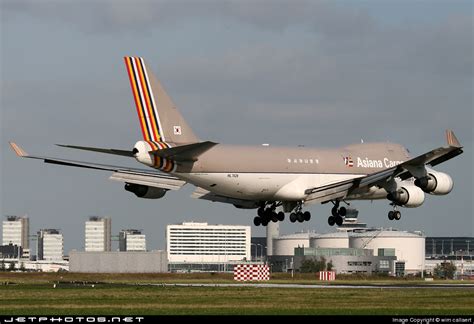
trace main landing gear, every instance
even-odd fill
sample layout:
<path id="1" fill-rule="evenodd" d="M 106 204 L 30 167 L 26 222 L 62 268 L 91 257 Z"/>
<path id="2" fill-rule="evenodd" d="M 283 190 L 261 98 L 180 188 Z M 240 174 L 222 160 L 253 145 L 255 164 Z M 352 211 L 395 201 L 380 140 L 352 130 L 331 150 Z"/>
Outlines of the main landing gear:
<path id="1" fill-rule="evenodd" d="M 277 213 L 275 209 L 283 204 L 280 202 L 274 202 L 272 203 L 262 203 L 260 208 L 258 208 L 257 213 L 258 214 L 254 219 L 254 226 L 267 226 L 270 221 L 274 222 L 283 221 L 285 217 L 285 213 L 281 211 Z M 302 222 L 311 220 L 311 214 L 307 211 L 302 213 L 302 202 L 298 202 L 291 213 L 289 218 L 292 223 L 297 221 L 301 223 Z M 287 212 L 293 209 L 293 206 L 288 209 L 283 205 L 283 209 Z"/>
<path id="2" fill-rule="evenodd" d="M 389 211 L 388 214 L 388 219 L 391 220 L 400 220 L 401 218 L 401 212 L 397 210 L 397 205 L 392 203 L 391 205 L 393 206 L 393 211 Z"/>
<path id="3" fill-rule="evenodd" d="M 290 220 L 293 224 L 294 223 L 297 221 L 301 223 L 305 221 L 309 221 L 311 219 L 311 215 L 309 211 L 302 212 L 302 203 L 299 203 L 295 209 L 295 211 L 290 214 Z"/>
<path id="4" fill-rule="evenodd" d="M 257 211 L 258 217 L 257 215 L 254 219 L 254 225 L 257 226 L 267 226 L 270 221 L 274 222 L 283 221 L 285 216 L 283 212 L 279 211 L 281 212 L 275 213 L 275 209 L 282 204 L 273 203 L 268 207 L 266 207 L 266 204 L 262 204 L 262 205 Z"/>
<path id="5" fill-rule="evenodd" d="M 343 225 L 342 224 L 344 219 L 343 218 L 347 213 L 347 209 L 344 207 L 339 207 L 339 203 L 338 199 L 337 201 L 333 202 L 334 206 L 331 210 L 331 214 L 332 214 L 328 219 L 328 224 L 332 227 L 335 223 L 339 226 Z"/>

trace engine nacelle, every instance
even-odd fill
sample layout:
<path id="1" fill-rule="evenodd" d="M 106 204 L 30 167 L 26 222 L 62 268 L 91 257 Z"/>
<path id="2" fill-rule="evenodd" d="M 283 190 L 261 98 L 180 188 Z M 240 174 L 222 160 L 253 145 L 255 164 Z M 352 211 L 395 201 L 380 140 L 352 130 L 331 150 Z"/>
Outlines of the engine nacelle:
<path id="1" fill-rule="evenodd" d="M 165 194 L 167 190 L 165 189 L 153 187 L 137 184 L 130 183 L 126 183 L 124 188 L 127 191 L 134 193 L 137 197 L 141 198 L 150 199 L 157 199 L 162 198 Z"/>
<path id="2" fill-rule="evenodd" d="M 452 178 L 448 174 L 440 172 L 434 171 L 430 171 L 426 177 L 416 179 L 414 183 L 417 187 L 421 188 L 424 192 L 435 195 L 445 195 L 451 192 L 454 184 Z"/>
<path id="3" fill-rule="evenodd" d="M 425 198 L 425 194 L 419 187 L 409 184 L 399 187 L 395 192 L 391 192 L 387 195 L 387 199 L 391 200 L 396 204 L 403 207 L 412 208 L 421 206 L 424 202 Z"/>

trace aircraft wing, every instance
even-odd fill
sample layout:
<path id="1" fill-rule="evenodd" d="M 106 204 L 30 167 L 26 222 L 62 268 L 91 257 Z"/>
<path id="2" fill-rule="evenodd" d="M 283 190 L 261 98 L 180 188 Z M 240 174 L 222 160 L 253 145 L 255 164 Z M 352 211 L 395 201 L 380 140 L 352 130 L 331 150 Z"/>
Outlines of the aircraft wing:
<path id="1" fill-rule="evenodd" d="M 19 157 L 37 159 L 42 160 L 46 163 L 68 166 L 107 171 L 112 171 L 114 172 L 110 178 L 112 180 L 144 185 L 171 190 L 179 190 L 186 182 L 176 177 L 164 174 L 160 172 L 142 169 L 124 167 L 120 166 L 102 164 L 87 162 L 62 159 L 29 155 L 19 146 L 16 143 L 10 142 L 10 145 L 15 152 Z"/>
<path id="2" fill-rule="evenodd" d="M 383 186 L 383 184 L 397 177 L 405 180 L 414 176 L 414 171 L 418 168 L 427 165 L 434 166 L 453 158 L 458 155 L 463 153 L 462 147 L 452 130 L 446 130 L 447 146 L 437 148 L 428 152 L 413 158 L 393 167 L 363 176 L 347 180 L 337 182 L 314 188 L 308 189 L 304 192 L 308 195 L 304 202 L 310 203 L 325 202 L 337 199 L 343 199 L 356 190 L 362 190 L 374 186 Z"/>

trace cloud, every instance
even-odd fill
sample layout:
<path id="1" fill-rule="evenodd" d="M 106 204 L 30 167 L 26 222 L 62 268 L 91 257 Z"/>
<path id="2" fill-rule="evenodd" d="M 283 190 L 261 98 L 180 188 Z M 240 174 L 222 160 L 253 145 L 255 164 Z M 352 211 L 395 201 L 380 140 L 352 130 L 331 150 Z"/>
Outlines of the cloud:
<path id="1" fill-rule="evenodd" d="M 371 28 L 372 20 L 370 16 L 362 10 L 335 5 L 330 1 L 307 1 L 303 0 L 295 1 L 279 0 L 270 2 L 266 1 L 168 1 L 138 0 L 133 2 L 122 0 L 83 1 L 79 2 L 69 1 L 54 1 L 40 2 L 32 0 L 4 1 L 3 8 L 9 14 L 25 14 L 41 20 L 56 21 L 68 24 L 87 32 L 121 33 L 125 31 L 143 33 L 150 29 L 160 26 L 177 27 L 181 23 L 191 20 L 217 20 L 222 23 L 232 21 L 239 24 L 247 24 L 259 29 L 280 32 L 292 26 L 305 26 L 330 38 L 351 38 L 364 32 Z"/>

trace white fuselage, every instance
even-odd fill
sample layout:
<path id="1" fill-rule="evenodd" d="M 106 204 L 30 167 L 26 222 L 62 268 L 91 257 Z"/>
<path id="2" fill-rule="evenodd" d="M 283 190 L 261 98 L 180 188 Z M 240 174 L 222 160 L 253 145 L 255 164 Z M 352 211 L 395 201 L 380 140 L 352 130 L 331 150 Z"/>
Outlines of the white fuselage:
<path id="1" fill-rule="evenodd" d="M 182 173 L 175 173 L 174 175 L 194 185 L 205 189 L 216 194 L 244 200 L 270 200 L 293 201 L 303 200 L 307 195 L 305 192 L 308 188 L 314 188 L 345 180 L 356 178 L 362 176 L 354 174 L 298 174 L 290 173 L 286 174 L 282 173 L 190 173 L 186 174 Z M 385 190 L 371 190 L 357 199 L 380 199 L 385 198 L 387 194 Z"/>
<path id="2" fill-rule="evenodd" d="M 339 149 L 321 149 L 274 147 L 216 145 L 201 155 L 196 161 L 189 163 L 185 161 L 176 164 L 174 168 L 168 172 L 181 179 L 215 194 L 238 199 L 256 201 L 298 201 L 305 200 L 308 196 L 308 190 L 356 178 L 391 167 L 391 164 L 399 163 L 407 158 L 406 150 L 398 144 L 380 143 L 358 144 Z M 365 191 L 354 193 L 345 198 L 370 199 L 386 198 L 387 191 L 367 187 Z M 148 154 L 144 154 L 140 162 L 151 166 L 156 164 Z M 142 150 L 148 153 L 149 149 Z"/>

